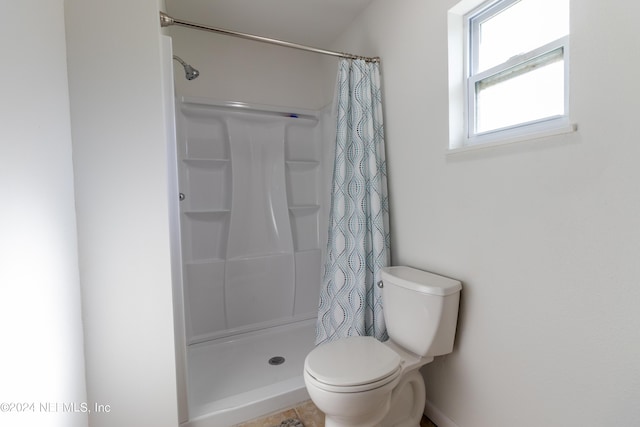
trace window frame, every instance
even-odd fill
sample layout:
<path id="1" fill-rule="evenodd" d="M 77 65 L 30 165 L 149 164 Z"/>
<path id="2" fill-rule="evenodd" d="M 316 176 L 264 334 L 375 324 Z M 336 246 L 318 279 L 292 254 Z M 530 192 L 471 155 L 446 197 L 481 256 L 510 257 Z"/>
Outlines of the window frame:
<path id="1" fill-rule="evenodd" d="M 569 125 L 569 54 L 570 34 L 566 35 L 530 51 L 510 58 L 502 63 L 480 72 L 474 72 L 478 67 L 479 35 L 480 25 L 514 4 L 521 0 L 498 0 L 483 4 L 464 15 L 465 44 L 464 49 L 464 70 L 465 76 L 464 95 L 465 127 L 464 131 L 465 139 L 463 146 L 469 146 L 499 142 L 504 140 L 521 139 L 531 135 L 549 133 L 558 130 L 565 130 Z M 564 67 L 564 114 L 545 117 L 500 128 L 482 132 L 477 132 L 477 118 L 476 84 L 490 77 L 512 70 L 529 62 L 535 63 L 536 60 L 556 50 L 560 50 Z"/>

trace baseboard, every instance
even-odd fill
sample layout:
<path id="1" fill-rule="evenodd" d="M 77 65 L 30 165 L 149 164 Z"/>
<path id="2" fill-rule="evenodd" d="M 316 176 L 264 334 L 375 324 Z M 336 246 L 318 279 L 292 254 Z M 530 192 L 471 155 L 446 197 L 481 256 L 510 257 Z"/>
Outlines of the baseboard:
<path id="1" fill-rule="evenodd" d="M 426 399 L 425 405 L 424 414 L 439 427 L 459 427 L 449 418 L 430 401 Z"/>

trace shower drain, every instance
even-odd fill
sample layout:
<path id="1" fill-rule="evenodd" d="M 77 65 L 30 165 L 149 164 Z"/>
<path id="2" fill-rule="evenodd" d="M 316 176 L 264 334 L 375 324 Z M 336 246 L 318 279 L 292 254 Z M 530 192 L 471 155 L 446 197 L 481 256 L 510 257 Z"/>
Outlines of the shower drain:
<path id="1" fill-rule="evenodd" d="M 284 363 L 285 362 L 285 358 L 281 356 L 274 356 L 276 357 L 271 357 L 268 361 L 269 364 L 272 365 L 280 365 Z"/>

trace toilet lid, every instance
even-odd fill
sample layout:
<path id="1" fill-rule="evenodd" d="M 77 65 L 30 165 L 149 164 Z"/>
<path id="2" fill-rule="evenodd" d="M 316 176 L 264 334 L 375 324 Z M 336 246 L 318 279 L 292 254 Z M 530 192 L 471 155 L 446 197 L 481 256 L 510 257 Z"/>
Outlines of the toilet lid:
<path id="1" fill-rule="evenodd" d="M 350 337 L 320 345 L 309 353 L 305 361 L 305 370 L 318 381 L 327 384 L 337 386 L 353 386 L 373 383 L 396 373 L 400 367 L 401 359 L 399 355 L 388 347 L 372 337 Z"/>

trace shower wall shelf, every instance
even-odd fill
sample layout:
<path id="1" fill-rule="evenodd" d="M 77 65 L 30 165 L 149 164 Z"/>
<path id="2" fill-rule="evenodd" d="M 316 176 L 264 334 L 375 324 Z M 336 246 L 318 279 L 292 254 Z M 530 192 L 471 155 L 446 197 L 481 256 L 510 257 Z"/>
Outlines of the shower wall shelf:
<path id="1" fill-rule="evenodd" d="M 319 123 L 319 116 L 318 111 L 314 110 L 299 108 L 289 109 L 282 107 L 263 104 L 238 102 L 236 101 L 218 101 L 207 98 L 191 97 L 180 97 L 180 104 L 196 108 L 201 107 L 211 110 L 223 111 L 225 114 L 230 115 L 248 113 L 256 113 L 265 116 L 269 116 L 280 117 L 286 120 L 292 121 L 297 120 L 306 121 L 315 123 Z"/>
<path id="2" fill-rule="evenodd" d="M 230 213 L 230 210 L 220 209 L 210 209 L 208 210 L 194 210 L 184 211 L 185 215 L 190 218 L 204 220 L 204 221 L 214 219 L 212 220 L 217 220 L 218 217 L 224 216 Z"/>
<path id="3" fill-rule="evenodd" d="M 180 203 L 183 264 L 183 286 L 187 343 L 191 344 L 312 318 L 316 315 L 321 274 L 323 242 L 321 236 L 328 204 L 325 178 L 327 174 L 322 142 L 323 126 L 318 112 L 307 110 L 292 111 L 275 107 L 223 102 L 184 97 L 177 105 L 179 191 L 185 195 Z"/>
<path id="4" fill-rule="evenodd" d="M 293 213 L 295 214 L 296 213 L 302 215 L 313 213 L 315 213 L 320 209 L 320 205 L 302 205 L 294 206 L 296 205 L 292 206 L 289 206 L 289 210 Z"/>
<path id="5" fill-rule="evenodd" d="M 315 160 L 288 160 L 287 159 L 286 164 L 293 168 L 307 169 L 308 168 L 314 168 L 320 164 L 320 162 Z"/>
<path id="6" fill-rule="evenodd" d="M 231 162 L 229 159 L 200 158 L 184 158 L 183 162 L 190 166 L 202 168 L 207 168 L 224 167 Z"/>

